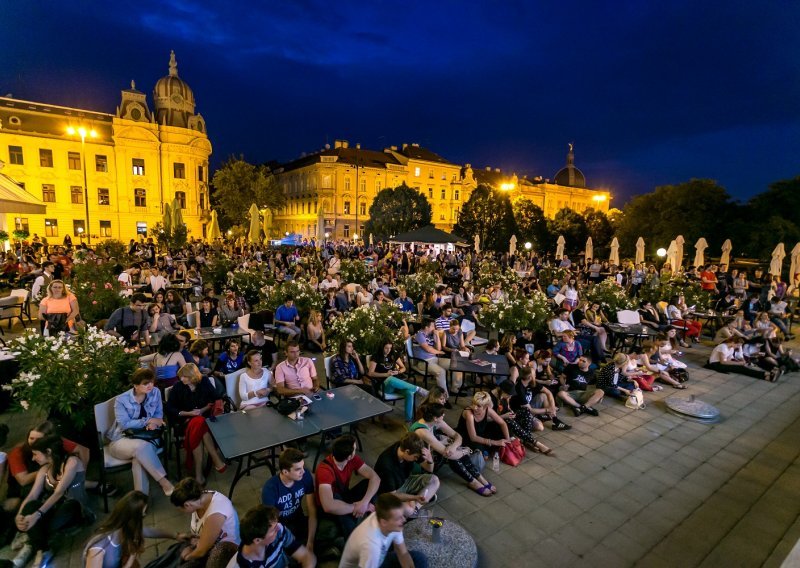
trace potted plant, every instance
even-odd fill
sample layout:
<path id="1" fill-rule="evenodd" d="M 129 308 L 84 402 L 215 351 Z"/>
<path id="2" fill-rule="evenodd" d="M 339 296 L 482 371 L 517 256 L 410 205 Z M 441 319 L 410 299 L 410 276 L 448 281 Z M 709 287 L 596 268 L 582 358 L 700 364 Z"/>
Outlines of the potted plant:
<path id="1" fill-rule="evenodd" d="M 337 350 L 340 340 L 344 338 L 352 341 L 357 352 L 365 356 L 373 354 L 382 347 L 385 342 L 391 340 L 395 345 L 396 350 L 402 350 L 403 336 L 400 329 L 403 319 L 403 314 L 399 307 L 393 304 L 382 304 L 378 309 L 365 305 L 347 312 L 333 322 L 329 331 L 330 338 L 328 343 L 331 354 Z"/>

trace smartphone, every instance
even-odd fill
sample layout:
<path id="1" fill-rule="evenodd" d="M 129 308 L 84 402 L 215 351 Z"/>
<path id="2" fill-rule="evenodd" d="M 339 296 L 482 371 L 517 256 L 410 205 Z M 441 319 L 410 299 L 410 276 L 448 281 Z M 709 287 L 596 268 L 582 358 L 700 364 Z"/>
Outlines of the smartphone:
<path id="1" fill-rule="evenodd" d="M 322 400 L 320 395 L 315 393 L 314 395 L 313 393 L 313 398 L 318 401 Z"/>

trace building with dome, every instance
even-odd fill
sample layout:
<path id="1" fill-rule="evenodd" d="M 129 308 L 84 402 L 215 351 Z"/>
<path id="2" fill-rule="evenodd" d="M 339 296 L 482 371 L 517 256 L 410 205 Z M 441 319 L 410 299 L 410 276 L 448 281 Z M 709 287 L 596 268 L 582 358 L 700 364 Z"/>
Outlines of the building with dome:
<path id="1" fill-rule="evenodd" d="M 176 57 L 173 51 L 169 58 L 168 74 L 157 81 L 152 94 L 152 108 L 146 96 L 132 80 L 130 88 L 121 91 L 120 105 L 113 114 L 0 96 L 0 160 L 3 176 L 15 183 L 46 212 L 31 214 L 32 208 L 0 208 L 0 231 L 24 230 L 59 244 L 69 234 L 75 243 L 80 239 L 90 239 L 92 243 L 109 238 L 124 240 L 153 235 L 153 227 L 163 219 L 163 204 L 178 201 L 191 238 L 202 238 L 209 212 L 208 163 L 212 149 L 202 115 L 196 112 L 194 95 L 188 84 L 179 77 Z"/>
<path id="2" fill-rule="evenodd" d="M 307 238 L 327 236 L 334 239 L 350 239 L 357 235 L 363 235 L 370 205 L 376 194 L 384 188 L 405 184 L 424 194 L 431 204 L 434 226 L 450 232 L 457 222 L 461 208 L 478 184 L 509 192 L 512 201 L 524 197 L 541 207 L 547 217 L 553 218 L 560 209 L 569 208 L 582 213 L 590 207 L 607 213 L 611 196 L 607 191 L 587 188 L 584 174 L 574 166 L 574 151 L 570 143 L 566 167 L 559 171 L 554 179 L 520 177 L 494 168 L 473 169 L 470 163 L 463 166 L 451 162 L 433 151 L 412 143 L 388 147 L 381 151 L 352 146 L 345 140 L 337 140 L 333 145 L 278 166 L 273 172 L 287 199 L 285 206 L 273 216 L 273 229 L 276 234 L 295 233 Z"/>

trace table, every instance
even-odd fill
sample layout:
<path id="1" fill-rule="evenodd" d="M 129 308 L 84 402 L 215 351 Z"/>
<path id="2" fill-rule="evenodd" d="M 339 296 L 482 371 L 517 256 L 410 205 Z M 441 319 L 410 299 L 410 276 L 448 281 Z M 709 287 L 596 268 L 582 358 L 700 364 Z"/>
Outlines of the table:
<path id="1" fill-rule="evenodd" d="M 432 537 L 433 528 L 427 518 L 418 518 L 407 523 L 404 527 L 403 532 L 404 540 L 408 549 L 424 553 L 427 557 L 429 568 L 473 568 L 477 566 L 478 558 L 477 546 L 468 532 L 459 524 L 450 520 L 445 520 L 443 525 L 440 529 L 440 542 L 433 542 Z"/>
<path id="2" fill-rule="evenodd" d="M 193 290 L 194 286 L 190 284 L 171 284 L 166 286 L 166 290 L 174 290 L 180 292 L 183 296 L 186 301 L 188 301 L 191 291 Z"/>
<path id="3" fill-rule="evenodd" d="M 346 385 L 331 390 L 334 394 L 334 398 L 328 398 L 325 392 L 320 391 L 321 400 L 314 400 L 306 414 L 305 421 L 315 424 L 321 434 L 321 438 L 314 462 L 315 469 L 323 449 L 326 445 L 326 433 L 344 426 L 352 425 L 363 420 L 391 412 L 392 408 L 367 392 L 355 385 Z M 357 431 L 353 434 L 358 438 Z"/>
<path id="4" fill-rule="evenodd" d="M 319 427 L 310 420 L 296 421 L 280 414 L 273 407 L 262 407 L 243 411 L 238 411 L 218 416 L 215 421 L 207 420 L 209 429 L 225 459 L 238 461 L 237 469 L 229 490 L 228 497 L 232 497 L 236 485 L 240 479 L 254 469 L 266 465 L 275 474 L 273 462 L 275 448 L 286 443 L 308 437 L 319 433 Z M 252 454 L 266 450 L 272 450 L 271 459 L 256 460 L 253 464 Z M 244 458 L 248 458 L 247 467 L 244 466 Z"/>
<path id="5" fill-rule="evenodd" d="M 641 343 L 644 338 L 653 338 L 659 333 L 655 330 L 642 324 L 628 324 L 610 323 L 605 325 L 612 336 L 611 347 L 613 352 L 615 350 L 621 339 L 623 346 L 627 337 L 633 339 L 632 347 L 640 347 Z"/>
<path id="6" fill-rule="evenodd" d="M 736 317 L 733 315 L 721 313 L 713 310 L 709 310 L 704 312 L 690 312 L 688 315 L 700 321 L 703 328 L 707 329 L 713 339 L 718 329 L 728 321 L 732 320 Z"/>
<path id="7" fill-rule="evenodd" d="M 209 342 L 218 341 L 222 341 L 233 338 L 249 336 L 249 332 L 238 327 L 232 328 L 220 328 L 206 327 L 204 328 L 190 328 L 186 329 L 192 334 L 192 340 L 203 339 Z M 157 346 L 164 334 L 161 331 L 156 333 L 151 333 L 151 346 Z M 220 329 L 220 333 L 215 333 L 213 329 Z"/>
<path id="8" fill-rule="evenodd" d="M 453 352 L 448 369 L 448 374 L 449 384 L 452 384 L 452 374 L 456 372 L 462 373 L 465 375 L 498 377 L 503 376 L 508 377 L 510 372 L 510 368 L 508 360 L 505 355 L 495 354 L 481 353 L 477 355 L 473 354 L 469 357 L 463 357 L 457 352 Z M 494 364 L 495 368 L 490 365 L 483 366 L 475 363 L 472 359 L 480 359 Z M 479 386 L 484 387 L 482 379 L 479 383 L 473 382 L 473 389 Z M 466 383 L 466 380 L 456 396 L 456 403 Z"/>

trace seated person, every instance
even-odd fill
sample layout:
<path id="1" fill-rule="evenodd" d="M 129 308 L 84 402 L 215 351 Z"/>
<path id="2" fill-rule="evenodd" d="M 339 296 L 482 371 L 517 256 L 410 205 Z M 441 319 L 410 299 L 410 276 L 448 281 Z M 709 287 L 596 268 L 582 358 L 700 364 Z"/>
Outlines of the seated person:
<path id="1" fill-rule="evenodd" d="M 314 490 L 314 483 L 313 476 L 304 466 L 304 452 L 294 448 L 287 448 L 280 455 L 278 459 L 279 473 L 270 478 L 265 484 L 262 490 L 261 503 L 266 506 L 275 507 L 278 511 L 278 519 L 283 526 L 287 528 L 300 544 L 304 543 L 309 552 L 313 552 L 317 525 L 317 508 Z M 307 518 L 302 507 L 304 500 L 308 513 Z"/>
<path id="2" fill-rule="evenodd" d="M 601 368 L 597 374 L 597 388 L 601 390 L 608 396 L 625 401 L 632 391 L 638 388 L 635 383 L 628 379 L 626 372 L 629 362 L 628 355 L 621 353 L 617 353 L 613 358 L 612 362 Z"/>
<path id="3" fill-rule="evenodd" d="M 337 523 L 345 539 L 352 533 L 356 526 L 368 512 L 374 512 L 373 501 L 379 489 L 381 480 L 374 470 L 363 461 L 356 453 L 356 439 L 351 435 L 343 435 L 332 442 L 332 452 L 318 466 L 316 472 L 316 491 L 317 505 L 321 507 L 323 512 Z M 357 474 L 364 478 L 356 486 L 351 485 L 352 477 Z"/>
<path id="4" fill-rule="evenodd" d="M 339 347 L 337 354 L 333 356 L 330 362 L 332 375 L 329 379 L 334 387 L 339 387 L 349 384 L 354 384 L 360 386 L 365 384 L 364 380 L 365 370 L 360 358 L 359 354 L 355 351 L 353 342 L 345 338 L 340 340 Z"/>
<path id="5" fill-rule="evenodd" d="M 576 363 L 579 357 L 583 355 L 583 349 L 580 343 L 575 340 L 575 332 L 568 330 L 561 333 L 561 340 L 557 343 L 553 349 L 553 365 L 557 372 L 563 372 L 567 367 Z"/>
<path id="6" fill-rule="evenodd" d="M 262 505 L 258 505 L 247 511 L 241 520 L 241 544 L 225 568 L 283 568 L 287 565 L 287 558 L 291 558 L 300 568 L 313 568 L 316 564 L 316 557 L 287 527 L 280 522 L 279 511 L 275 507 Z"/>
<path id="7" fill-rule="evenodd" d="M 231 501 L 221 493 L 211 490 L 205 490 L 194 478 L 185 478 L 176 485 L 169 501 L 183 512 L 191 515 L 191 530 L 193 537 L 190 542 L 181 552 L 181 566 L 220 568 L 227 566 L 230 559 L 236 555 L 240 540 L 238 515 Z"/>
<path id="8" fill-rule="evenodd" d="M 713 349 L 710 355 L 706 367 L 725 374 L 732 373 L 741 374 L 769 381 L 773 381 L 779 376 L 780 368 L 770 372 L 748 364 L 744 359 L 737 359 L 734 352 L 743 345 L 744 341 L 738 337 L 733 336 L 728 338 Z"/>
<path id="9" fill-rule="evenodd" d="M 319 311 L 311 309 L 306 327 L 306 349 L 310 351 L 319 353 L 324 352 L 327 347 L 325 333 L 323 326 L 322 315 Z"/>
<path id="10" fill-rule="evenodd" d="M 317 377 L 316 368 L 313 361 L 306 357 L 301 357 L 299 344 L 295 341 L 287 341 L 285 348 L 286 359 L 277 365 L 275 372 L 276 390 L 279 396 L 292 396 L 301 394 L 310 395 L 320 390 L 319 381 Z"/>
<path id="11" fill-rule="evenodd" d="M 403 527 L 405 520 L 403 502 L 396 496 L 390 493 L 382 495 L 378 498 L 376 510 L 355 530 L 346 543 L 340 563 L 339 568 L 381 568 L 404 567 L 428 568 L 427 559 L 423 553 L 408 550 L 403 539 Z"/>
<path id="12" fill-rule="evenodd" d="M 532 419 L 517 421 L 517 416 L 511 406 L 511 400 L 516 393 L 516 389 L 515 384 L 508 380 L 502 382 L 493 389 L 490 394 L 492 402 L 496 412 L 506 423 L 510 432 L 519 439 L 534 452 L 540 452 L 546 455 L 550 455 L 552 450 L 540 442 L 533 436 L 534 427 Z"/>
<path id="13" fill-rule="evenodd" d="M 487 392 L 477 392 L 473 397 L 471 405 L 462 412 L 456 429 L 462 436 L 468 446 L 476 450 L 488 452 L 494 452 L 496 447 L 501 448 L 510 442 L 511 437 L 507 424 L 493 409 L 491 398 Z M 491 489 L 496 492 L 492 485 Z"/>
<path id="14" fill-rule="evenodd" d="M 404 504 L 404 511 L 407 518 L 416 514 L 426 504 L 435 500 L 436 493 L 439 487 L 439 478 L 433 474 L 435 465 L 431 452 L 423 440 L 411 432 L 407 432 L 401 439 L 388 447 L 379 455 L 374 468 L 381 480 L 379 493 L 394 493 Z"/>
<path id="15" fill-rule="evenodd" d="M 402 357 L 397 356 L 394 352 L 392 341 L 386 341 L 380 351 L 374 354 L 369 362 L 367 376 L 374 389 L 381 385 L 385 394 L 402 393 L 404 397 L 405 418 L 407 422 L 412 422 L 414 413 L 414 395 L 419 392 L 423 397 L 427 397 L 429 393 L 425 389 L 402 380 L 396 375 L 401 375 L 405 372 L 405 368 Z"/>
<path id="16" fill-rule="evenodd" d="M 274 322 L 279 332 L 287 334 L 291 339 L 300 334 L 301 330 L 298 326 L 300 319 L 299 313 L 294 303 L 293 297 L 287 296 L 284 303 L 276 309 L 274 318 Z"/>
<path id="17" fill-rule="evenodd" d="M 269 401 L 269 396 L 271 389 L 272 374 L 269 369 L 263 366 L 263 357 L 261 352 L 255 349 L 252 349 L 246 353 L 244 358 L 246 371 L 239 375 L 238 386 L 238 391 L 241 402 L 239 406 L 240 410 L 265 406 Z"/>
<path id="18" fill-rule="evenodd" d="M 227 345 L 226 351 L 219 356 L 214 367 L 213 375 L 223 381 L 226 375 L 242 369 L 244 365 L 244 355 L 241 351 L 241 342 L 235 338 L 230 340 Z"/>
<path id="19" fill-rule="evenodd" d="M 591 358 L 587 355 L 581 355 L 575 365 L 571 365 L 565 370 L 566 390 L 560 390 L 557 397 L 571 407 L 576 417 L 582 414 L 587 414 L 598 417 L 599 413 L 594 407 L 602 401 L 604 395 L 603 390 L 591 387 L 595 380 L 595 371 L 591 367 Z"/>

